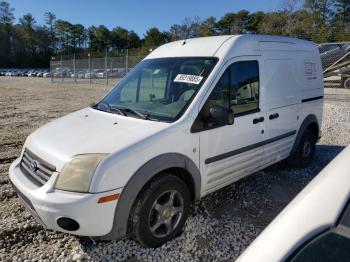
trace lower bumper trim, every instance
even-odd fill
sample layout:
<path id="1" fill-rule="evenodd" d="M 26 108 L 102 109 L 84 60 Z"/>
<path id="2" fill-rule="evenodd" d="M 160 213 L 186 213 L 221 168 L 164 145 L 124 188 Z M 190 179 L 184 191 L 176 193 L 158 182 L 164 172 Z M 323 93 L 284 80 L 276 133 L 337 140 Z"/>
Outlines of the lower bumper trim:
<path id="1" fill-rule="evenodd" d="M 20 200 L 25 208 L 40 224 L 45 227 L 45 225 L 35 210 L 34 206 L 33 205 L 29 199 L 17 189 L 15 185 L 11 182 L 11 184 L 13 188 L 16 192 Z"/>

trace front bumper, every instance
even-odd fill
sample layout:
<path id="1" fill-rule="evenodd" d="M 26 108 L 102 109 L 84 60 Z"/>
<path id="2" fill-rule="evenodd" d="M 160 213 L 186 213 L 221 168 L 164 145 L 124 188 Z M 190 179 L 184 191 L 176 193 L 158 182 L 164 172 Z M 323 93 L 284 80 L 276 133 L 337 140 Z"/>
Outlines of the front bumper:
<path id="1" fill-rule="evenodd" d="M 102 197 L 114 194 L 121 194 L 122 188 L 106 192 L 93 194 L 89 193 L 79 193 L 56 190 L 54 184 L 57 178 L 58 174 L 54 173 L 47 183 L 40 187 L 37 186 L 23 174 L 19 167 L 20 159 L 16 159 L 11 165 L 9 171 L 9 176 L 12 183 L 27 210 L 42 224 L 49 229 L 84 236 L 102 236 L 107 234 L 112 230 L 117 200 L 99 204 L 98 199 Z M 65 230 L 58 226 L 57 221 L 60 217 L 65 217 L 76 220 L 79 225 L 79 229 L 72 232 Z"/>

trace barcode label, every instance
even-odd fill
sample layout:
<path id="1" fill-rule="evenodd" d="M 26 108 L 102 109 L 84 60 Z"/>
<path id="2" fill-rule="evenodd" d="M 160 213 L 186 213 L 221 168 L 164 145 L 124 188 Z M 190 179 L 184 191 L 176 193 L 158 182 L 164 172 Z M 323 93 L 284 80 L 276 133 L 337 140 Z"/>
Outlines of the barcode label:
<path id="1" fill-rule="evenodd" d="M 174 82 L 179 82 L 193 84 L 199 85 L 203 78 L 202 76 L 190 75 L 182 74 L 178 74 L 174 80 Z"/>

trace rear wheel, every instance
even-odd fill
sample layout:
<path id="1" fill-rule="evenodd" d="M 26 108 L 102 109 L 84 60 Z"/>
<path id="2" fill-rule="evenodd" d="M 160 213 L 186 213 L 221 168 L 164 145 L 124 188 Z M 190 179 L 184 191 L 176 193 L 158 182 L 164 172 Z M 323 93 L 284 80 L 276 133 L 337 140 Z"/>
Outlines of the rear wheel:
<path id="1" fill-rule="evenodd" d="M 311 130 L 307 129 L 304 133 L 297 148 L 293 154 L 289 157 L 288 162 L 293 166 L 300 168 L 304 168 L 308 166 L 312 161 L 314 157 L 315 153 L 316 137 L 314 133 Z"/>
<path id="2" fill-rule="evenodd" d="M 350 75 L 344 82 L 344 87 L 348 89 L 350 89 Z"/>
<path id="3" fill-rule="evenodd" d="M 180 234 L 188 216 L 190 205 L 190 193 L 186 184 L 179 178 L 171 174 L 167 174 L 150 183 L 137 199 L 129 219 L 130 233 L 132 238 L 141 244 L 147 247 L 157 247 L 177 236 Z"/>

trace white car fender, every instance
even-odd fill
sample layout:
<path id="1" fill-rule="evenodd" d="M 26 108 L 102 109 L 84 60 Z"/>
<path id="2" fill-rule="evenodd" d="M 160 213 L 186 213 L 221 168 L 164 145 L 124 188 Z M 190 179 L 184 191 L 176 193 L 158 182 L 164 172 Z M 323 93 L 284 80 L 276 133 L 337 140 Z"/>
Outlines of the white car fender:
<path id="1" fill-rule="evenodd" d="M 350 158 L 350 146 L 348 146 L 327 166 L 310 183 L 307 187 L 300 192 L 297 196 L 273 221 L 257 238 L 238 259 L 239 262 L 254 261 L 283 261 L 303 243 L 326 229 L 334 226 L 350 196 L 349 162 Z"/>

